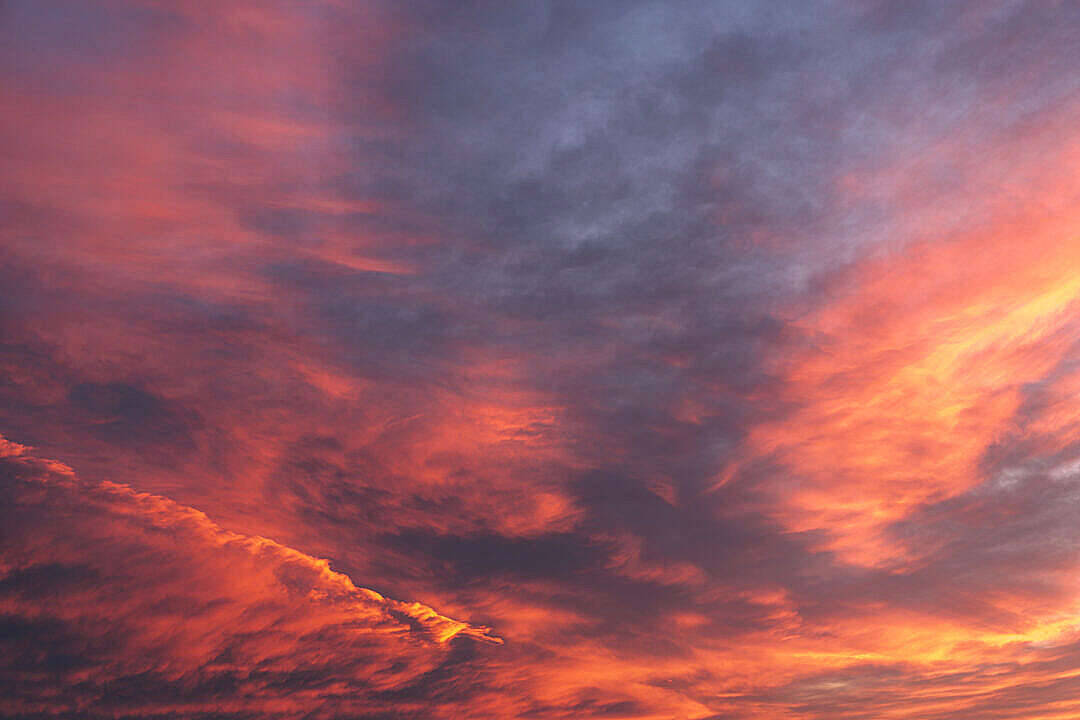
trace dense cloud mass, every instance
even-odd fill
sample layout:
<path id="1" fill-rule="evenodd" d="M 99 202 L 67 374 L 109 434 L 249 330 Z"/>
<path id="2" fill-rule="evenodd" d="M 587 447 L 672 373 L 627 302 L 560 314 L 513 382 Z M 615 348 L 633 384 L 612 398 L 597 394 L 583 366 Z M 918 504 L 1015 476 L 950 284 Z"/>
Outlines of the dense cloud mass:
<path id="1" fill-rule="evenodd" d="M 1080 714 L 1080 404 L 1080 135 L 1080 5 L 1049 1 L 586 1 L 0 0 L 0 447 L 0 717 L 833 719 L 1064 718 Z"/>

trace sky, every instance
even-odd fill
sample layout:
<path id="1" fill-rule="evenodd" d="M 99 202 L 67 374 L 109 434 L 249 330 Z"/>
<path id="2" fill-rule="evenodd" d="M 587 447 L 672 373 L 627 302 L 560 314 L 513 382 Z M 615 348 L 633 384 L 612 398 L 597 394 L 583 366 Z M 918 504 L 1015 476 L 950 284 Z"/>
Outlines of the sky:
<path id="1" fill-rule="evenodd" d="M 529 719 L 722 720 L 1063 720 L 1080 716 L 1080 3 L 1063 0 L 678 0 L 0 0 L 0 718 L 271 720 Z"/>

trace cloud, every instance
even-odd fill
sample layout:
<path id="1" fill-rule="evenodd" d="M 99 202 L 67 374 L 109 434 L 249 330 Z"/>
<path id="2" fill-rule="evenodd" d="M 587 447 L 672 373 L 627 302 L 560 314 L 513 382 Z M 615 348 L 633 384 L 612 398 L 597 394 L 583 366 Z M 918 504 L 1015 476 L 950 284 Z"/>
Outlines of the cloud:
<path id="1" fill-rule="evenodd" d="M 29 713 L 70 706 L 103 716 L 277 716 L 317 707 L 325 716 L 731 718 L 1052 714 L 1075 664 L 1073 492 L 1077 448 L 1076 114 L 1076 11 L 1062 3 L 1002 2 L 450 2 L 8 2 L 0 4 L 0 288 L 0 429 L 38 449 L 8 459 L 4 493 L 24 504 L 5 510 L 1 632 L 19 659 L 4 689 Z M 482 625 L 496 628 L 505 645 L 484 644 Z M 387 598 L 421 598 L 436 611 Z"/>
<path id="2" fill-rule="evenodd" d="M 410 702 L 386 699 L 444 667 L 462 663 L 452 649 L 457 641 L 503 643 L 486 628 L 447 618 L 423 603 L 397 601 L 355 584 L 325 562 L 268 539 L 225 531 L 197 510 L 115 483 L 87 484 L 59 464 L 37 459 L 25 448 L 3 440 L 3 543 L 2 616 L 4 715 L 57 711 L 105 717 L 121 711 L 196 714 L 217 711 L 278 717 L 328 717 L 380 708 L 396 716 L 409 713 Z"/>

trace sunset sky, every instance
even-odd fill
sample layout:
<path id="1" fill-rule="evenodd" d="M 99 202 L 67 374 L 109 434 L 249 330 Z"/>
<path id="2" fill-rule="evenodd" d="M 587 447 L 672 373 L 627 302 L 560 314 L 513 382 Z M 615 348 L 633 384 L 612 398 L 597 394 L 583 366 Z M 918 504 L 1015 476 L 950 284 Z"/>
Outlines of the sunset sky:
<path id="1" fill-rule="evenodd" d="M 271 720 L 774 720 L 1074 720 L 1080 716 L 1080 2 L 1038 0 L 0 0 L 0 718 Z"/>

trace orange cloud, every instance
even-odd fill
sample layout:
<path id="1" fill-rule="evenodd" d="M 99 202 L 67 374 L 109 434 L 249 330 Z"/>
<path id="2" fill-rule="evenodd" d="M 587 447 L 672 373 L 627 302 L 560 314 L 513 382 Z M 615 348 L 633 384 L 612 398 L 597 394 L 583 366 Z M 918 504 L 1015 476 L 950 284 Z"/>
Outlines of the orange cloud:
<path id="1" fill-rule="evenodd" d="M 0 439 L 5 537 L 0 613 L 28 627 L 50 627 L 35 644 L 9 638 L 2 673 L 23 689 L 0 701 L 3 713 L 100 711 L 116 701 L 115 690 L 129 680 L 150 676 L 170 690 L 160 697 L 153 691 L 128 699 L 142 711 L 206 712 L 211 710 L 268 711 L 298 717 L 312 712 L 333 715 L 350 707 L 367 710 L 383 702 L 379 696 L 407 686 L 446 662 L 454 638 L 502 644 L 488 629 L 446 617 L 427 605 L 397 601 L 357 585 L 326 562 L 267 539 L 225 531 L 198 510 L 115 483 L 87 484 L 62 465 L 36 459 L 23 447 Z M 64 678 L 72 695 L 64 700 L 34 692 L 48 671 Z M 63 669 L 50 669 L 61 655 L 72 658 Z M 319 672 L 318 682 L 310 685 L 303 676 Z M 225 691 L 209 691 L 215 683 Z"/>
<path id="2" fill-rule="evenodd" d="M 1005 202 L 979 229 L 916 243 L 858 264 L 837 281 L 832 300 L 792 324 L 803 333 L 808 347 L 784 370 L 783 400 L 797 409 L 788 417 L 752 428 L 745 454 L 772 459 L 782 468 L 770 483 L 776 504 L 770 512 L 792 531 L 823 530 L 830 538 L 824 546 L 850 562 L 865 565 L 904 565 L 909 553 L 881 536 L 884 529 L 922 504 L 950 498 L 984 480 L 978 462 L 992 444 L 1013 431 L 1026 384 L 1044 380 L 1070 350 L 1075 337 L 1074 319 L 1080 288 L 1074 269 L 1080 262 L 1080 251 L 1073 239 L 1080 230 L 1080 218 L 1073 209 L 1078 190 L 1075 177 L 1065 173 L 1028 188 L 1031 206 Z M 1080 157 L 1075 142 L 1060 150 L 1064 159 Z"/>

